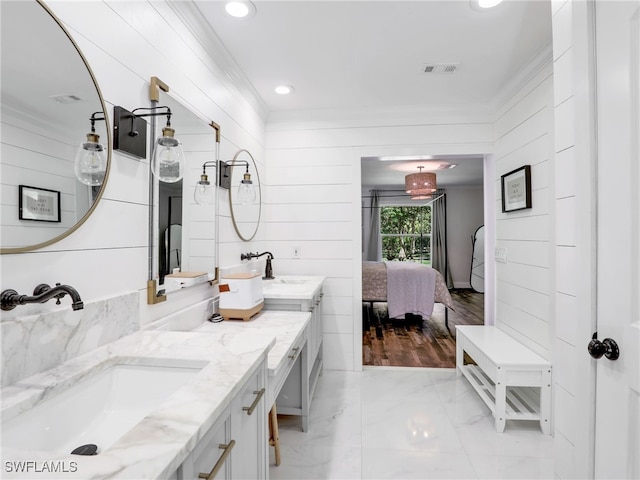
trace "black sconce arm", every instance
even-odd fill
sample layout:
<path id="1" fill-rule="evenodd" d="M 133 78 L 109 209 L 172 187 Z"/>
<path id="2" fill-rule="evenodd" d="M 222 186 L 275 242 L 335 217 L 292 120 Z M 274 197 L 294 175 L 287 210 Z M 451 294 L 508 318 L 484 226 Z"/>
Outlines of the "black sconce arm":
<path id="1" fill-rule="evenodd" d="M 167 121 L 166 126 L 171 128 L 171 119 L 172 113 L 170 107 L 166 106 L 159 106 L 155 107 L 140 107 L 135 109 L 131 111 L 131 129 L 128 136 L 136 136 L 140 133 L 135 130 L 134 124 L 136 118 L 149 117 L 154 117 L 163 115 L 167 115 Z M 154 112 L 143 114 L 136 114 L 137 111 L 142 110 L 158 110 L 161 109 L 165 109 L 165 111 L 161 112 L 154 111 Z"/>
<path id="2" fill-rule="evenodd" d="M 230 160 L 228 161 L 223 161 L 221 162 L 224 167 L 224 177 L 228 177 L 227 170 L 227 168 L 229 168 L 237 166 L 245 166 L 246 168 L 246 173 L 249 173 L 249 165 L 248 161 L 242 160 Z"/>
<path id="3" fill-rule="evenodd" d="M 219 161 L 219 168 L 218 185 L 225 189 L 230 189 L 230 178 L 227 170 L 234 167 L 238 166 L 242 166 L 246 167 L 246 174 L 249 174 L 249 162 L 245 160 L 238 160 L 234 159 L 227 161 Z"/>
<path id="4" fill-rule="evenodd" d="M 217 162 L 218 161 L 207 161 L 202 164 L 203 171 L 203 175 L 207 174 L 206 173 L 206 168 L 214 166 L 216 166 Z"/>

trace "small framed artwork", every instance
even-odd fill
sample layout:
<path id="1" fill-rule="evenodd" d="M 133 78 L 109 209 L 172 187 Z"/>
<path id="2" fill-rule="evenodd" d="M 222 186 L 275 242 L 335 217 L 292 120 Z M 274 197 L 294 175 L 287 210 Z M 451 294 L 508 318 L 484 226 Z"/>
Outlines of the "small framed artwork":
<path id="1" fill-rule="evenodd" d="M 532 208 L 531 191 L 531 169 L 530 165 L 525 165 L 521 167 L 501 176 L 502 212 L 510 212 L 530 208 Z"/>
<path id="2" fill-rule="evenodd" d="M 60 192 L 52 190 L 23 185 L 19 185 L 19 220 L 25 220 L 51 222 L 61 222 Z"/>

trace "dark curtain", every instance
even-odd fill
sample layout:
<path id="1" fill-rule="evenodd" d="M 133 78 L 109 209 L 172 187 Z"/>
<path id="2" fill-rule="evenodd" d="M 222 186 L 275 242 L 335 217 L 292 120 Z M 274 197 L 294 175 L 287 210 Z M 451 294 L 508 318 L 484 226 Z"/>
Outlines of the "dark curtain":
<path id="1" fill-rule="evenodd" d="M 447 256 L 446 239 L 446 224 L 447 220 L 446 215 L 446 196 L 444 190 L 438 190 L 435 195 L 440 198 L 433 202 L 432 207 L 432 253 L 432 267 L 440 272 L 446 280 L 448 289 L 453 289 L 453 284 Z"/>
<path id="2" fill-rule="evenodd" d="M 377 190 L 372 190 L 371 195 L 369 231 L 369 236 L 367 244 L 367 250 L 365 256 L 365 260 L 372 261 L 382 261 L 382 255 L 380 229 L 379 195 Z"/>

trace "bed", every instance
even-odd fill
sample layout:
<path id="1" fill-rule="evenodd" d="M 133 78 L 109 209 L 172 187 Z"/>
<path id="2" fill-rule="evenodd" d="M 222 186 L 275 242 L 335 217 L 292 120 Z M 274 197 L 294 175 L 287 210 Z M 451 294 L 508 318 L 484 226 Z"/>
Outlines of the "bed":
<path id="1" fill-rule="evenodd" d="M 441 303 L 446 307 L 445 314 L 445 323 L 448 330 L 448 309 L 453 308 L 453 303 L 445 281 L 441 273 L 430 267 L 412 262 L 381 262 L 363 261 L 362 268 L 362 301 L 369 304 L 366 319 L 370 322 L 372 318 L 373 303 L 384 302 L 388 304 L 389 308 L 390 318 L 398 318 L 397 313 L 408 314 L 420 314 L 424 317 L 430 317 L 433 307 L 433 303 Z M 417 281 L 422 282 L 423 276 L 427 279 L 419 285 L 424 285 L 424 295 L 420 295 L 416 298 L 409 298 L 405 295 L 398 296 L 397 289 L 405 284 L 415 286 Z M 390 279 L 395 283 L 389 284 Z M 393 279 L 389 276 L 393 275 Z"/>

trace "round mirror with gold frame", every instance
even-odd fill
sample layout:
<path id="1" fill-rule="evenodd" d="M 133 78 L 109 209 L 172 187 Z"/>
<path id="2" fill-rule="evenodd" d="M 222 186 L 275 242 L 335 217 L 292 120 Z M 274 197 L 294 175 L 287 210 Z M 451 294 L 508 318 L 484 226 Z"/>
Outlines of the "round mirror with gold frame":
<path id="1" fill-rule="evenodd" d="M 40 1 L 24 2 L 0 2 L 2 63 L 1 85 L 2 132 L 0 159 L 2 180 L 0 253 L 6 254 L 27 252 L 48 246 L 68 236 L 87 220 L 100 200 L 108 178 L 111 156 L 111 138 L 104 100 L 94 75 L 80 49 L 55 15 Z M 106 171 L 100 185 L 86 185 L 75 178 L 74 163 L 78 149 L 92 131 L 92 124 L 106 155 Z"/>

